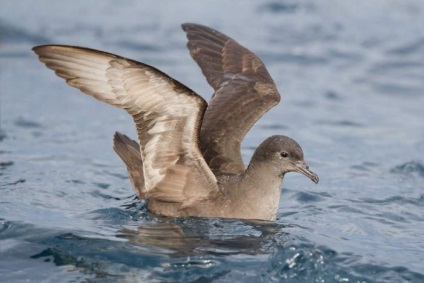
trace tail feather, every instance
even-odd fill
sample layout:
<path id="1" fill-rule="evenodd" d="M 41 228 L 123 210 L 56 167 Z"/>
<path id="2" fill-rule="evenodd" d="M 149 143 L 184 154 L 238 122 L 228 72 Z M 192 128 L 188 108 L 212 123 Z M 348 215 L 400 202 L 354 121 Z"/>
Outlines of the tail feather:
<path id="1" fill-rule="evenodd" d="M 124 135 L 118 132 L 116 132 L 114 136 L 114 142 L 113 147 L 115 151 L 120 157 L 126 165 L 132 186 L 139 199 L 145 199 L 145 189 L 144 182 L 143 165 L 140 150 L 139 144 L 135 141 Z"/>

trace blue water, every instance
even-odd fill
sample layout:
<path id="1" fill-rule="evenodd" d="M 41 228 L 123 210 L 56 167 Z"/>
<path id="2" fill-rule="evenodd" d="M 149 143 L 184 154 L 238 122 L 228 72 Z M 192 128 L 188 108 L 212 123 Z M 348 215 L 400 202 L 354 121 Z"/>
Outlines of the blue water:
<path id="1" fill-rule="evenodd" d="M 377 282 L 424 282 L 424 0 L 352 1 L 100 1 L 27 1 L 1 0 L 0 8 L 0 282 Z M 266 64 L 282 95 L 282 101 L 253 128 L 243 143 L 243 157 L 247 163 L 255 147 L 265 138 L 273 134 L 284 134 L 294 138 L 301 144 L 310 167 L 320 175 L 320 182 L 317 186 L 301 175 L 291 174 L 285 177 L 277 222 L 268 223 L 215 219 L 168 219 L 149 214 L 144 205 L 135 199 L 124 166 L 112 149 L 112 136 L 116 129 L 135 138 L 135 129 L 130 117 L 124 112 L 99 102 L 69 87 L 41 64 L 30 50 L 35 45 L 55 43 L 85 46 L 123 55 L 155 66 L 181 81 L 208 99 L 212 91 L 186 49 L 186 38 L 179 25 L 184 22 L 195 22 L 211 26 L 233 37 L 259 55 Z"/>

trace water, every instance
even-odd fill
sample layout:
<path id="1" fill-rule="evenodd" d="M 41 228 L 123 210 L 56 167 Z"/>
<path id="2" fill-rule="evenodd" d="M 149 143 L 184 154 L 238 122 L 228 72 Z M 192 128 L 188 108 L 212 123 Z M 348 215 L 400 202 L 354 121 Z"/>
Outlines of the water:
<path id="1" fill-rule="evenodd" d="M 419 1 L 248 1 L 75 1 L 68 3 L 53 1 L 4 1 L 0 2 L 0 117 L 0 282 L 361 282 L 424 282 L 424 125 L 424 1 Z M 254 148 L 265 138 L 273 134 L 283 134 L 293 137 L 301 144 L 310 167 L 320 175 L 320 184 L 316 186 L 301 175 L 290 174 L 285 179 L 278 218 L 274 223 L 247 222 L 217 219 L 168 219 L 148 214 L 143 204 L 135 200 L 123 164 L 111 149 L 113 133 L 116 129 L 135 138 L 135 130 L 130 117 L 122 111 L 100 103 L 67 86 L 41 64 L 30 50 L 35 45 L 54 43 L 78 45 L 105 50 L 154 65 L 189 86 L 208 99 L 213 93 L 185 48 L 186 38 L 179 25 L 184 22 L 196 22 L 214 27 L 233 37 L 263 58 L 283 97 L 281 102 L 254 127 L 243 143 L 243 156 L 248 163 Z"/>

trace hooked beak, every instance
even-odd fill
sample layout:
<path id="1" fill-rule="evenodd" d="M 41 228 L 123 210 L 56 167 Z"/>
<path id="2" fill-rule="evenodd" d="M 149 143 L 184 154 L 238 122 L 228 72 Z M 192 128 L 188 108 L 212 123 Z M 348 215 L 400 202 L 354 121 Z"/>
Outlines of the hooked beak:
<path id="1" fill-rule="evenodd" d="M 304 162 L 300 161 L 293 164 L 298 172 L 303 174 L 311 179 L 314 183 L 318 184 L 319 180 L 319 179 L 318 175 L 310 170 L 309 167 Z"/>

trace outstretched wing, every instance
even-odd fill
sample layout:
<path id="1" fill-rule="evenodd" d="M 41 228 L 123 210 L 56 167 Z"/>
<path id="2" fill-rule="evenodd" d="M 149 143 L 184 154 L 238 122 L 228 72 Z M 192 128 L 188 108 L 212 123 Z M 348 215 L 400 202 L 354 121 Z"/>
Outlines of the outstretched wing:
<path id="1" fill-rule="evenodd" d="M 216 174 L 225 173 L 242 173 L 245 169 L 240 150 L 241 143 L 245 135 L 261 116 L 280 101 L 280 96 L 272 79 L 261 60 L 253 53 L 229 37 L 210 28 L 196 24 L 187 23 L 182 25 L 183 29 L 187 34 L 188 41 L 187 45 L 193 58 L 197 62 L 210 85 L 214 88 L 215 92 L 204 115 L 200 136 L 200 148 L 207 163 Z"/>
<path id="2" fill-rule="evenodd" d="M 217 180 L 205 162 L 198 148 L 198 135 L 203 113 L 206 107 L 206 102 L 191 90 L 160 71 L 148 65 L 111 54 L 86 48 L 55 45 L 48 45 L 33 48 L 43 63 L 49 68 L 55 71 L 58 76 L 64 78 L 69 85 L 75 87 L 99 100 L 126 110 L 133 118 L 136 124 L 140 145 L 144 176 L 145 196 L 163 201 L 189 203 L 195 200 L 204 198 L 214 192 L 218 192 Z"/>

